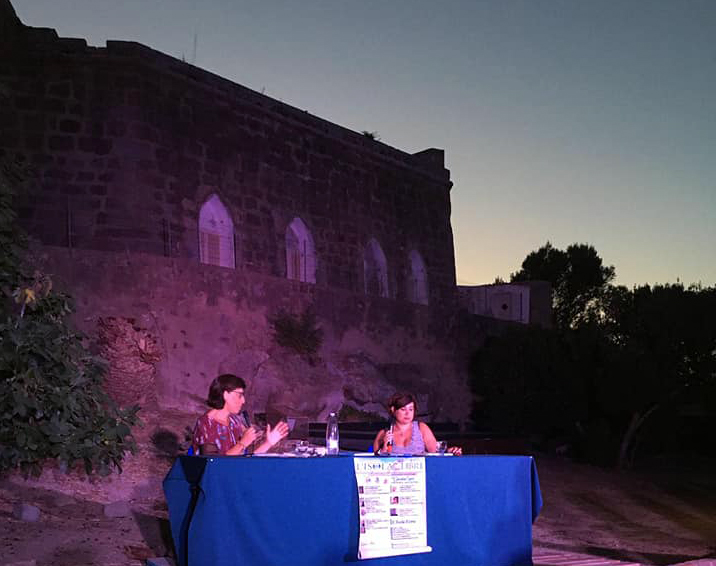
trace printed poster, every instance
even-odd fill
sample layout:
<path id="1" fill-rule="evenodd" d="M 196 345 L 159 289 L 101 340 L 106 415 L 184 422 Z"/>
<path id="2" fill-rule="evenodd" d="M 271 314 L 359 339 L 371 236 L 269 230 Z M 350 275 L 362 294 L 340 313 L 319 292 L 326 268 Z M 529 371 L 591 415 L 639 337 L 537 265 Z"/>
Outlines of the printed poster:
<path id="1" fill-rule="evenodd" d="M 354 466 L 358 492 L 359 532 L 358 559 L 365 559 L 426 552 L 433 550 L 427 544 L 425 457 L 402 457 L 383 458 L 354 456 Z"/>

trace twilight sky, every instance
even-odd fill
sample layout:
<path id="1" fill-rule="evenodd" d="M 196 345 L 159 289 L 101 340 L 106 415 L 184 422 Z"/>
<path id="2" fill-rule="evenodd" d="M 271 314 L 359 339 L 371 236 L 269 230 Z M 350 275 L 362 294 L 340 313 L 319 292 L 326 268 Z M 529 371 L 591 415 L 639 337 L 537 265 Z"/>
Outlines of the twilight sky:
<path id="1" fill-rule="evenodd" d="M 90 45 L 103 46 L 108 38 L 137 41 L 351 129 L 377 131 L 382 142 L 411 153 L 430 147 L 444 148 L 454 184 L 451 196 L 458 283 L 487 284 L 518 269 L 526 254 L 548 241 L 561 248 L 575 242 L 593 244 L 606 263 L 616 266 L 617 282 L 626 285 L 674 282 L 716 284 L 716 0 L 276 0 L 10 0 L 26 25 L 55 28 L 61 36 L 86 38 Z"/>

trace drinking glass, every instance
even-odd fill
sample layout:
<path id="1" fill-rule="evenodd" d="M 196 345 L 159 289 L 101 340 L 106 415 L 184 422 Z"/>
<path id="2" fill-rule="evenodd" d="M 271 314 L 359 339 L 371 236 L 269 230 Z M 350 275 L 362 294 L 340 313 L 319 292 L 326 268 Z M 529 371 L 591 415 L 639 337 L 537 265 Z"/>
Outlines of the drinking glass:
<path id="1" fill-rule="evenodd" d="M 438 441 L 437 444 L 437 453 L 441 455 L 444 455 L 447 449 L 447 442 L 443 440 L 444 441 Z"/>
<path id="2" fill-rule="evenodd" d="M 301 455 L 306 455 L 308 451 L 309 445 L 309 444 L 307 440 L 301 440 L 295 444 L 295 450 L 296 454 Z"/>

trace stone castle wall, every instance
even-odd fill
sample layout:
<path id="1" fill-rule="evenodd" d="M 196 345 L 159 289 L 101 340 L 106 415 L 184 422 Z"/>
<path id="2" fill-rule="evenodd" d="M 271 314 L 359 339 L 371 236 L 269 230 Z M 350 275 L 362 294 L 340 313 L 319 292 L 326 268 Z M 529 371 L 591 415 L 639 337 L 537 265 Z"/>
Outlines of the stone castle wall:
<path id="1" fill-rule="evenodd" d="M 437 419 L 467 420 L 471 404 L 466 371 L 469 354 L 480 344 L 488 321 L 466 320 L 457 308 L 454 255 L 450 215 L 450 181 L 442 150 L 430 149 L 410 155 L 135 43 L 109 41 L 106 48 L 87 47 L 85 40 L 59 38 L 53 30 L 21 26 L 7 0 L 0 0 L 0 160 L 18 160 L 29 168 L 30 182 L 20 201 L 20 222 L 41 245 L 38 263 L 77 299 L 77 323 L 91 336 L 105 340 L 96 348 L 112 361 L 110 391 L 122 401 L 137 396 L 164 406 L 201 410 L 208 383 L 220 372 L 232 371 L 249 379 L 252 410 L 273 409 L 314 420 L 343 405 L 370 412 L 382 412 L 385 399 L 398 388 L 418 393 L 422 410 Z M 201 206 L 212 193 L 219 196 L 234 223 L 236 270 L 199 263 L 198 217 Z M 270 319 L 283 310 L 296 314 L 313 308 L 325 338 L 315 359 L 297 355 L 275 344 Z M 317 259 L 315 285 L 286 279 L 285 229 L 295 217 L 300 217 L 312 234 Z M 375 237 L 387 258 L 389 298 L 366 296 L 364 285 L 364 248 Z M 419 252 L 427 269 L 428 307 L 407 301 L 412 250 Z"/>
<path id="2" fill-rule="evenodd" d="M 94 336 L 110 321 L 119 318 L 130 321 L 133 329 L 121 339 L 137 344 L 122 344 L 124 350 L 141 353 L 150 350 L 156 369 L 157 402 L 162 406 L 201 411 L 210 380 L 221 372 L 233 372 L 246 378 L 250 388 L 249 403 L 251 411 L 262 411 L 269 407 L 289 415 L 317 419 L 345 404 L 362 411 L 385 413 L 384 403 L 395 390 L 411 389 L 424 401 L 421 410 L 440 420 L 464 421 L 468 417 L 471 401 L 466 378 L 470 351 L 483 334 L 479 330 L 465 343 L 465 327 L 452 310 L 416 305 L 392 299 L 361 297 L 346 291 L 324 288 L 273 276 L 197 264 L 191 260 L 147 254 L 82 250 L 42 246 L 34 262 L 51 276 L 57 288 L 72 290 L 77 311 L 75 321 L 86 334 Z M 297 314 L 312 308 L 324 336 L 319 352 L 311 360 L 276 344 L 271 321 L 281 311 Z M 121 372 L 111 389 L 135 391 L 142 372 Z"/>
<path id="3" fill-rule="evenodd" d="M 285 275 L 285 229 L 294 217 L 300 217 L 312 232 L 318 257 L 316 281 L 319 285 L 363 292 L 363 249 L 371 237 L 380 242 L 387 259 L 390 297 L 404 297 L 410 271 L 408 255 L 413 248 L 420 253 L 427 267 L 431 302 L 444 303 L 455 300 L 455 272 L 449 196 L 451 185 L 440 149 L 409 155 L 134 42 L 109 41 L 106 48 L 87 47 L 85 40 L 58 38 L 54 30 L 24 27 L 15 41 L 3 44 L 0 71 L 0 156 L 22 159 L 33 167 L 35 183 L 20 212 L 24 226 L 45 244 L 112 251 L 142 252 L 173 257 L 196 258 L 198 254 L 197 220 L 200 206 L 209 195 L 217 194 L 230 213 L 235 229 L 237 268 L 278 276 Z"/>

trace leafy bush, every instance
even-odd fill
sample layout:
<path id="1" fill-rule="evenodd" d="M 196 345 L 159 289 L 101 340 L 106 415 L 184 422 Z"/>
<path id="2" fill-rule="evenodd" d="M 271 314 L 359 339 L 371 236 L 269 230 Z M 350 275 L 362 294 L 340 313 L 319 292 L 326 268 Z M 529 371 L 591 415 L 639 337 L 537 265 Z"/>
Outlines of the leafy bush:
<path id="1" fill-rule="evenodd" d="M 350 405 L 343 404 L 340 409 L 337 415 L 340 422 L 382 422 L 386 420 L 386 417 L 374 412 L 360 410 Z"/>
<path id="2" fill-rule="evenodd" d="M 471 384 L 477 400 L 474 416 L 478 423 L 498 431 L 528 435 L 547 448 L 551 444 L 569 445 L 572 454 L 592 463 L 625 467 L 632 465 L 642 439 L 655 450 L 661 450 L 661 439 L 648 437 L 660 430 L 649 425 L 654 419 L 675 438 L 682 436 L 684 446 L 691 440 L 678 427 L 683 421 L 680 415 L 692 412 L 705 416 L 712 414 L 716 388 L 716 288 L 684 287 L 680 285 L 647 285 L 632 289 L 611 287 L 603 294 L 604 306 L 596 323 L 588 320 L 569 328 L 551 330 L 515 325 L 498 337 L 490 339 L 473 357 L 471 368 Z M 697 449 L 707 451 L 705 444 Z"/>
<path id="3" fill-rule="evenodd" d="M 0 398 L 0 472 L 19 468 L 24 473 L 38 474 L 49 459 L 70 471 L 82 463 L 87 474 L 107 475 L 115 468 L 121 471 L 121 462 L 126 453 L 136 448 L 130 429 L 136 421 L 137 408 L 119 409 L 102 389 L 105 366 L 102 360 L 91 355 L 86 346 L 86 338 L 71 329 L 68 319 L 73 309 L 69 297 L 53 291 L 50 278 L 38 273 L 32 278 L 25 275 L 20 265 L 22 242 L 14 225 L 13 194 L 8 176 L 0 172 L 0 241 L 3 250 L 0 259 L 0 383 L 2 387 Z"/>
<path id="4" fill-rule="evenodd" d="M 315 315 L 312 310 L 307 309 L 298 317 L 286 312 L 281 312 L 271 320 L 274 331 L 274 339 L 278 345 L 294 350 L 298 354 L 310 356 L 314 355 L 320 347 L 323 339 L 323 331 L 317 327 Z"/>

